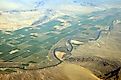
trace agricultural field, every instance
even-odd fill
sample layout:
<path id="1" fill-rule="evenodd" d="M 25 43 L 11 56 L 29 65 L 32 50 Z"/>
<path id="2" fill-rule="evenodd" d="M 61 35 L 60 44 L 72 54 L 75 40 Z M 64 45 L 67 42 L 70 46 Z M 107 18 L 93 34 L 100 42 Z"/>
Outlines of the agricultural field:
<path id="1" fill-rule="evenodd" d="M 54 15 L 55 12 L 52 12 L 52 10 L 46 10 L 49 12 L 45 16 L 43 12 L 41 16 L 39 16 L 40 12 L 35 10 L 35 13 L 30 11 L 24 12 L 26 11 L 14 12 L 17 14 L 13 14 L 8 11 L 9 12 L 1 12 L 0 19 L 4 21 L 2 18 L 6 18 L 6 16 L 16 18 L 15 16 L 22 20 L 21 24 L 18 24 L 16 29 L 11 30 L 10 27 L 5 29 L 4 27 L 11 22 L 10 26 L 16 26 L 11 21 L 7 21 L 9 23 L 3 25 L 0 21 L 0 72 L 3 73 L 8 73 L 31 70 L 40 70 L 44 72 L 44 71 L 50 75 L 48 72 L 54 72 L 53 69 L 57 70 L 57 71 L 64 67 L 65 73 L 70 78 L 68 70 L 69 65 L 75 67 L 76 67 L 83 71 L 83 70 L 88 72 L 85 72 L 90 75 L 91 74 L 97 79 L 91 79 L 94 80 L 101 80 L 99 79 L 106 80 L 116 80 L 114 79 L 118 80 L 120 79 L 121 57 L 121 44 L 121 27 L 120 29 L 121 23 L 121 8 L 112 8 L 104 10 L 91 12 L 83 15 L 79 13 L 72 12 L 72 15 L 59 11 Z M 72 76 L 71 79 L 66 79 L 69 80 L 76 79 Z M 53 79 L 41 79 L 44 80 L 55 80 Z M 25 17 L 25 19 L 21 18 L 20 13 L 22 17 Z M 25 22 L 29 20 L 31 21 L 29 22 Z M 62 80 L 66 80 L 64 79 L 59 79 Z M 34 15 L 32 14 L 36 14 L 36 16 Z M 29 18 L 27 17 L 32 16 Z M 24 16 L 27 15 L 26 17 Z"/>

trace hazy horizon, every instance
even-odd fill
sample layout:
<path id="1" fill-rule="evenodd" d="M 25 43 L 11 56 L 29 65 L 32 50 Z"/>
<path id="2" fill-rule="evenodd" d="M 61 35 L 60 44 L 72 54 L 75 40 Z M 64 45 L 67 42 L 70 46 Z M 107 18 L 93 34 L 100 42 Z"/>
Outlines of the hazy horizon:
<path id="1" fill-rule="evenodd" d="M 53 0 L 55 1 L 51 0 L 0 0 L 0 9 L 1 11 L 6 10 L 24 10 L 28 9 L 41 8 L 52 8 L 56 9 L 55 8 L 57 9 L 61 6 L 72 5 L 70 6 L 74 5 L 83 6 L 98 7 L 96 6 L 101 7 L 108 7 L 106 6 L 111 7 L 109 6 L 113 7 L 120 6 L 121 0 L 114 0 L 116 1 L 112 0 Z"/>

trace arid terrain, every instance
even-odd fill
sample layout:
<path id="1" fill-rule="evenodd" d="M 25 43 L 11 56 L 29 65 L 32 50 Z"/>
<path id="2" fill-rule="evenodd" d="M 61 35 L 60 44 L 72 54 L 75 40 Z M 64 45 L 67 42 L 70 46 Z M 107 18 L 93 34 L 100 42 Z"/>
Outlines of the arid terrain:
<path id="1" fill-rule="evenodd" d="M 88 70 L 80 66 L 74 64 L 64 63 L 62 64 L 61 64 L 55 67 L 46 69 L 38 70 L 22 71 L 21 70 L 15 73 L 7 74 L 1 74 L 0 76 L 0 80 L 101 80 L 94 75 Z"/>
<path id="2" fill-rule="evenodd" d="M 23 10 L 12 10 L 0 11 L 0 80 L 121 80 L 121 8 L 116 8 L 108 5 L 108 8 L 104 3 L 102 7 L 95 4 L 88 2 L 84 2 L 86 1 L 80 3 L 76 0 L 71 2 L 64 8 L 64 4 L 60 6 L 56 9 L 46 8 L 40 9 L 36 7 L 40 6 L 45 4 L 45 2 L 35 2 L 36 4 L 33 9 Z M 50 1 L 49 4 L 53 4 Z"/>
<path id="3" fill-rule="evenodd" d="M 9 13 L 5 12 L 7 13 L 3 12 L 1 12 L 0 15 L 0 23 L 1 27 L 0 25 L 0 30 L 15 30 L 19 29 L 23 27 L 30 26 L 33 22 L 33 21 L 37 20 L 40 15 L 44 15 L 38 11 L 34 11 L 32 12 L 21 12 L 19 15 L 17 11 L 17 15 L 16 13 L 12 14 L 8 12 Z"/>

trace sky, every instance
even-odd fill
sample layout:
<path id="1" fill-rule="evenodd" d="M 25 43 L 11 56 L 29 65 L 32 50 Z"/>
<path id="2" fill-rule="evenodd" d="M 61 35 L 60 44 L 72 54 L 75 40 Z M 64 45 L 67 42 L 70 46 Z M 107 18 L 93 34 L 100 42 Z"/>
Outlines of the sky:
<path id="1" fill-rule="evenodd" d="M 70 5 L 75 4 L 73 2 L 75 1 L 76 2 L 75 5 L 78 5 L 82 3 L 86 4 L 91 3 L 98 5 L 104 4 L 108 3 L 107 4 L 113 3 L 111 4 L 119 4 L 120 6 L 121 0 L 0 0 L 0 10 L 10 10 L 21 9 L 25 10 L 26 9 L 34 9 L 32 8 L 37 7 L 39 6 L 35 4 L 38 2 L 40 2 L 41 5 L 45 7 L 52 8 L 58 8 L 59 6 L 66 5 Z"/>

